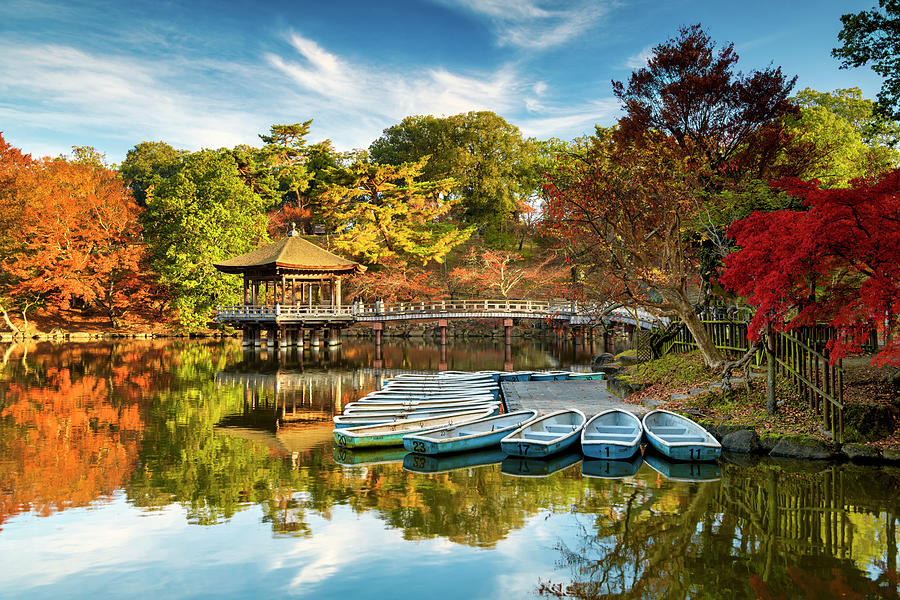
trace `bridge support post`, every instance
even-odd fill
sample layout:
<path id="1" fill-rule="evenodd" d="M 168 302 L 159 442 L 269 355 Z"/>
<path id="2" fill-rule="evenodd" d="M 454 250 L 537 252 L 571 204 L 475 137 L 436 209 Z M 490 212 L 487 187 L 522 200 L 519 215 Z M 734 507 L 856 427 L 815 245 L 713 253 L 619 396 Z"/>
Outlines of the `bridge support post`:
<path id="1" fill-rule="evenodd" d="M 318 348 L 320 345 L 320 332 L 319 328 L 313 328 L 311 331 L 311 338 L 310 345 L 315 348 Z"/>
<path id="2" fill-rule="evenodd" d="M 442 348 L 446 345 L 447 341 L 447 324 L 448 324 L 446 319 L 438 319 L 438 325 L 440 332 L 440 341 Z"/>
<path id="3" fill-rule="evenodd" d="M 376 352 L 380 354 L 380 348 L 382 344 L 382 339 L 383 323 L 379 322 L 374 322 L 372 326 L 374 333 L 375 338 Z"/>
<path id="4" fill-rule="evenodd" d="M 342 344 L 341 336 L 341 330 L 338 326 L 329 328 L 328 343 L 329 346 L 337 346 Z"/>
<path id="5" fill-rule="evenodd" d="M 513 323 L 513 319 L 509 318 L 505 318 L 503 321 L 503 325 L 505 330 L 505 344 L 510 347 L 511 344 L 512 331 Z"/>

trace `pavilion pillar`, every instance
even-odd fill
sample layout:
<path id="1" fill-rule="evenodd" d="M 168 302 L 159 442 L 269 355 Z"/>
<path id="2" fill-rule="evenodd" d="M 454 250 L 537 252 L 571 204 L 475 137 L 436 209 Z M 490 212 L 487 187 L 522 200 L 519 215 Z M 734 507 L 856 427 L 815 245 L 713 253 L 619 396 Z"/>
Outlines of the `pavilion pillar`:
<path id="1" fill-rule="evenodd" d="M 243 277 L 243 303 L 245 306 L 248 305 L 248 280 L 246 274 Z"/>
<path id="2" fill-rule="evenodd" d="M 320 346 L 320 330 L 317 326 L 311 330 L 311 343 L 310 341 L 311 346 L 316 348 Z"/>
<path id="3" fill-rule="evenodd" d="M 340 310 L 341 304 L 341 277 L 337 276 L 334 282 L 335 289 L 334 296 L 335 297 L 334 306 Z"/>

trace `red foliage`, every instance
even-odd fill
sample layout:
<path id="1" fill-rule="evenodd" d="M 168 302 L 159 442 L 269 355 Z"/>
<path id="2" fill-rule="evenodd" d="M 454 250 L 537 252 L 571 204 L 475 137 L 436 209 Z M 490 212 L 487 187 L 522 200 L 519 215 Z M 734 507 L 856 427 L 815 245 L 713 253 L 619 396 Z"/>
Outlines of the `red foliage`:
<path id="1" fill-rule="evenodd" d="M 742 249 L 725 258 L 726 270 L 720 281 L 745 297 L 758 308 L 751 324 L 751 336 L 757 337 L 769 324 L 780 331 L 828 321 L 837 331 L 839 337 L 829 345 L 834 360 L 859 351 L 861 345 L 882 322 L 890 332 L 897 333 L 896 316 L 900 310 L 900 169 L 875 180 L 857 180 L 847 189 L 819 189 L 817 182 L 804 182 L 794 179 L 777 182 L 777 186 L 802 199 L 808 211 L 778 211 L 770 213 L 754 213 L 733 225 L 729 231 Z M 900 338 L 896 336 L 879 351 L 876 363 L 900 365 Z"/>
<path id="2" fill-rule="evenodd" d="M 141 210 L 114 171 L 92 165 L 45 159 L 39 163 L 20 165 L 15 182 L 16 194 L 21 204 L 15 251 L 3 259 L 3 268 L 16 279 L 9 289 L 12 296 L 39 296 L 50 304 L 66 309 L 74 298 L 102 307 L 114 324 L 129 309 L 145 301 L 151 290 L 145 266 L 146 249 L 141 236 L 142 230 L 138 218 Z"/>
<path id="3" fill-rule="evenodd" d="M 399 301 L 426 300 L 440 297 L 442 291 L 433 273 L 421 267 L 412 267 L 395 258 L 389 258 L 383 260 L 381 265 L 351 279 L 348 285 L 348 292 L 350 296 L 357 297 L 366 302 L 370 302 L 380 298 L 386 302 Z"/>

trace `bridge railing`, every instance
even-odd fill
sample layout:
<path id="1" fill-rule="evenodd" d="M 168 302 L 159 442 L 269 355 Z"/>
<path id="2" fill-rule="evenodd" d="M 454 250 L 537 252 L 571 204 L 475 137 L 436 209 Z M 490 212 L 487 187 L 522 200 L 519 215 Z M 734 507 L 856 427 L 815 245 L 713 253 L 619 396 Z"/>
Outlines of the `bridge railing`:
<path id="1" fill-rule="evenodd" d="M 283 322 L 322 319 L 376 321 L 383 318 L 389 320 L 404 318 L 439 318 L 443 316 L 517 316 L 532 318 L 577 319 L 587 324 L 602 320 L 635 320 L 630 312 L 624 309 L 618 309 L 609 314 L 605 313 L 606 304 L 559 300 L 479 299 L 444 300 L 431 301 L 355 303 L 338 307 L 325 305 L 245 305 L 217 307 L 217 320 L 221 322 L 262 321 L 272 320 Z M 649 327 L 653 316 L 640 312 L 638 316 L 643 326 Z"/>

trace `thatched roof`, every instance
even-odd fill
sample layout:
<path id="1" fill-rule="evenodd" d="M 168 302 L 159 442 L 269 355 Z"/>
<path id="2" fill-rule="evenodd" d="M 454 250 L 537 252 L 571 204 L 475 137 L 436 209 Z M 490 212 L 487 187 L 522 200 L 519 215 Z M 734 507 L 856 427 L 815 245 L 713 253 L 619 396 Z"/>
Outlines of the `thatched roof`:
<path id="1" fill-rule="evenodd" d="M 242 273 L 249 270 L 263 270 L 280 268 L 300 270 L 310 272 L 346 273 L 361 272 L 365 268 L 358 263 L 340 257 L 300 237 L 293 231 L 290 236 L 284 239 L 267 245 L 242 255 L 213 264 L 218 270 L 228 273 Z"/>

